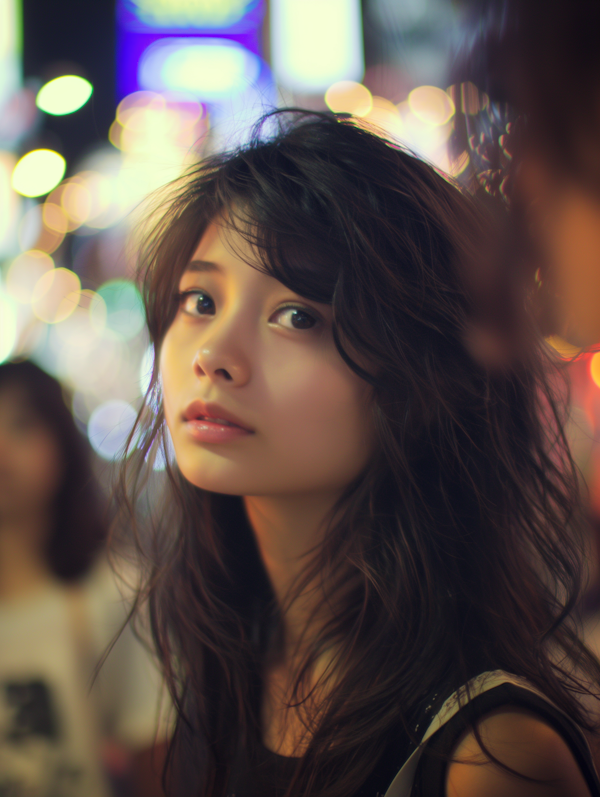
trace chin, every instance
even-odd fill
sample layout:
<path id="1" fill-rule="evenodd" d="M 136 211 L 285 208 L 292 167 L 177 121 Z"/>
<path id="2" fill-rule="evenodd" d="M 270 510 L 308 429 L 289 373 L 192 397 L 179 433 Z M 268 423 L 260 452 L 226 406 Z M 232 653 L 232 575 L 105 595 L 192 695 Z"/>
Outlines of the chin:
<path id="1" fill-rule="evenodd" d="M 232 472 L 226 468 L 203 463 L 202 465 L 182 461 L 178 461 L 179 470 L 183 476 L 189 483 L 198 488 L 210 492 L 231 495 L 245 495 L 249 486 L 247 475 Z"/>

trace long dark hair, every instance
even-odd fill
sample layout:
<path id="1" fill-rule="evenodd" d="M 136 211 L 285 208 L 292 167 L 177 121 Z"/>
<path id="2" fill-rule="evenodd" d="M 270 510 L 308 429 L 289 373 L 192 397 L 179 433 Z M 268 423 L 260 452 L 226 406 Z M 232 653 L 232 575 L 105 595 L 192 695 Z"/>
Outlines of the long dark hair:
<path id="1" fill-rule="evenodd" d="M 0 364 L 0 391 L 15 387 L 25 392 L 27 402 L 41 420 L 54 434 L 59 445 L 64 463 L 64 476 L 54 501 L 52 531 L 48 540 L 46 553 L 52 570 L 56 576 L 67 581 L 77 579 L 85 574 L 106 538 L 108 527 L 107 503 L 104 499 L 93 471 L 91 450 L 87 441 L 77 428 L 70 410 L 67 405 L 65 392 L 59 382 L 31 361 L 17 361 Z"/>
<path id="2" fill-rule="evenodd" d="M 579 487 L 562 428 L 560 380 L 542 341 L 524 315 L 522 295 L 506 290 L 506 302 L 524 334 L 518 358 L 492 372 L 471 355 L 464 336 L 481 315 L 481 305 L 463 272 L 476 268 L 482 241 L 492 235 L 492 225 L 471 199 L 434 168 L 343 116 L 287 110 L 271 114 L 257 127 L 250 143 L 232 152 L 210 157 L 186 175 L 147 232 L 140 250 L 140 270 L 151 337 L 157 352 L 177 310 L 172 294 L 207 225 L 225 209 L 229 223 L 253 245 L 259 268 L 307 299 L 332 304 L 334 338 L 341 357 L 375 391 L 371 409 L 379 441 L 373 460 L 339 500 L 340 520 L 331 525 L 305 579 L 325 569 L 336 576 L 325 586 L 338 596 L 344 585 L 343 605 L 315 641 L 299 681 L 322 650 L 335 649 L 335 662 L 345 664 L 313 722 L 311 740 L 288 793 L 335 797 L 350 794 L 374 767 L 389 730 L 408 723 L 423 695 L 445 682 L 456 687 L 481 670 L 496 666 L 526 677 L 587 728 L 587 721 L 571 690 L 580 688 L 561 656 L 566 655 L 597 681 L 598 665 L 581 644 L 568 618 L 579 596 L 581 563 L 578 524 Z M 198 794 L 223 795 L 236 750 L 252 750 L 258 739 L 261 674 L 269 628 L 279 621 L 273 596 L 239 497 L 213 494 L 188 484 L 175 466 L 168 466 L 170 498 L 161 500 L 153 537 L 142 544 L 149 575 L 143 597 L 148 598 L 155 641 L 180 714 L 174 747 L 189 769 L 198 761 Z M 123 501 L 144 484 L 144 469 L 165 440 L 157 365 L 135 435 L 139 449 L 124 463 L 121 486 Z"/>

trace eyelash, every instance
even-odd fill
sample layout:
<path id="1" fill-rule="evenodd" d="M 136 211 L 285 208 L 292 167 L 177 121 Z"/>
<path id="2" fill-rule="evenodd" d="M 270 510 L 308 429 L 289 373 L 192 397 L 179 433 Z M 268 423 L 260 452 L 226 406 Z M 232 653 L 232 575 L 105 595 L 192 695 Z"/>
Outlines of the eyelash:
<path id="1" fill-rule="evenodd" d="M 286 310 L 296 310 L 308 316 L 314 321 L 314 325 L 306 330 L 298 329 L 294 331 L 308 331 L 313 330 L 320 324 L 320 319 L 318 318 L 302 306 L 290 304 L 286 304 L 275 310 L 276 314 Z M 188 297 L 193 296 L 204 295 L 212 299 L 206 291 L 197 289 L 191 289 L 189 290 L 176 292 L 173 298 L 177 305 L 181 308 Z M 187 315 L 193 315 L 185 311 Z"/>

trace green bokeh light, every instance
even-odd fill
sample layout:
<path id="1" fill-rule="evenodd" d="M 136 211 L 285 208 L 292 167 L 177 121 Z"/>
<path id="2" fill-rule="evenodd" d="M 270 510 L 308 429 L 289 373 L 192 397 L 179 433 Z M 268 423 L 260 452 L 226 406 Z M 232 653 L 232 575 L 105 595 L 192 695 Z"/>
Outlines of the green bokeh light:
<path id="1" fill-rule="evenodd" d="M 124 280 L 113 280 L 102 285 L 97 292 L 105 302 L 107 310 L 107 317 L 106 321 L 107 327 L 123 339 L 128 340 L 134 337 L 141 331 L 145 324 L 145 317 L 143 304 L 141 296 L 137 288 L 132 282 Z"/>

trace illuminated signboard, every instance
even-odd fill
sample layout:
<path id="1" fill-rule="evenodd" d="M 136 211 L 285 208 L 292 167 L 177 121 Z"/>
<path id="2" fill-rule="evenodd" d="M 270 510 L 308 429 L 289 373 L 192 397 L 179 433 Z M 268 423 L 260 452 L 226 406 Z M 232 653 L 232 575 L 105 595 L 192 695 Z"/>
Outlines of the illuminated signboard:
<path id="1" fill-rule="evenodd" d="M 121 24 L 138 29 L 167 31 L 184 30 L 224 30 L 239 24 L 251 23 L 250 14 L 263 4 L 258 0 L 123 0 L 120 9 Z"/>
<path id="2" fill-rule="evenodd" d="M 119 99 L 137 90 L 183 91 L 193 95 L 202 102 L 213 103 L 243 92 L 244 86 L 264 87 L 271 82 L 270 71 L 262 59 L 262 27 L 266 0 L 117 0 L 117 28 L 118 54 L 117 79 Z"/>
<path id="3" fill-rule="evenodd" d="M 361 9 L 359 0 L 271 0 L 271 47 L 273 71 L 280 85 L 295 92 L 310 94 L 321 94 L 333 83 L 343 80 L 361 81 L 364 71 L 364 63 Z"/>

